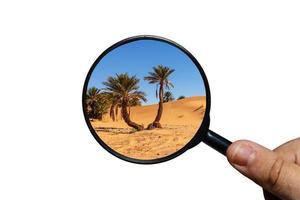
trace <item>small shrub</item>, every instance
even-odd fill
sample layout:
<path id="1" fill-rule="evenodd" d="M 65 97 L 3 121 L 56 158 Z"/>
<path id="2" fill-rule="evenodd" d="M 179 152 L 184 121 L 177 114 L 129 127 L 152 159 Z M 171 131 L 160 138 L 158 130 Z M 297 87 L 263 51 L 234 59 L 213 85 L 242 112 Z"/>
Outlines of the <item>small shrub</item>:
<path id="1" fill-rule="evenodd" d="M 186 97 L 182 95 L 178 97 L 177 100 L 184 99 Z"/>

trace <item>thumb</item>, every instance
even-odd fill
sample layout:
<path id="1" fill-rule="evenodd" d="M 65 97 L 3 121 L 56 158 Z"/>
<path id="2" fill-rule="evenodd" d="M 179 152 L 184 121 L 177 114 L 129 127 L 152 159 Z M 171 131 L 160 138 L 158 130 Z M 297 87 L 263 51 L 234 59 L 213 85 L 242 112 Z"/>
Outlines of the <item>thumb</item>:
<path id="1" fill-rule="evenodd" d="M 279 197 L 283 199 L 300 199 L 300 167 L 295 164 L 290 162 L 286 162 L 284 159 L 274 152 L 260 145 L 253 142 L 243 140 L 245 141 L 237 141 L 230 145 L 227 151 L 227 157 L 230 164 L 244 175 L 251 179 L 258 184 L 268 191 Z"/>

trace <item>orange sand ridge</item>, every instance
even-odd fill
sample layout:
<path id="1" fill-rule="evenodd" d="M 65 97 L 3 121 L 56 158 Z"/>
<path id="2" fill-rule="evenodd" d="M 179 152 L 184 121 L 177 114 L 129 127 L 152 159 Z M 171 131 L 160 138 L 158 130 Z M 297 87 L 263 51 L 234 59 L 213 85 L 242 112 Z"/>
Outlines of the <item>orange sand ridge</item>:
<path id="1" fill-rule="evenodd" d="M 111 148 L 119 153 L 128 157 L 143 160 L 155 159 L 167 156 L 177 151 L 186 145 L 193 137 L 196 132 L 199 128 L 202 122 L 206 106 L 206 96 L 197 96 L 193 97 L 187 97 L 183 99 L 165 103 L 163 109 L 163 114 L 160 122 L 163 128 L 150 130 L 136 131 L 130 127 L 122 120 L 120 115 L 117 116 L 117 121 L 113 122 L 107 114 L 102 121 L 96 120 L 90 121 L 93 127 L 101 139 Z M 158 106 L 157 104 L 153 105 L 139 106 L 132 107 L 130 113 L 131 120 L 139 124 L 143 124 L 145 127 L 154 120 L 157 112 Z"/>

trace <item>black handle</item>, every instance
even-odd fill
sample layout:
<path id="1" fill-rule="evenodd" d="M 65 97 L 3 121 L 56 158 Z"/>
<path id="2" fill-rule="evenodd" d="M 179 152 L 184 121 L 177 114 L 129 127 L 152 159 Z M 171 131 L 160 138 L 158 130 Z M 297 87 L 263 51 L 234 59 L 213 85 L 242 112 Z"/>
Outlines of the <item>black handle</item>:
<path id="1" fill-rule="evenodd" d="M 217 151 L 226 156 L 226 152 L 228 148 L 228 147 L 232 142 L 226 139 L 214 132 L 210 130 L 208 130 L 203 139 L 203 142 Z"/>

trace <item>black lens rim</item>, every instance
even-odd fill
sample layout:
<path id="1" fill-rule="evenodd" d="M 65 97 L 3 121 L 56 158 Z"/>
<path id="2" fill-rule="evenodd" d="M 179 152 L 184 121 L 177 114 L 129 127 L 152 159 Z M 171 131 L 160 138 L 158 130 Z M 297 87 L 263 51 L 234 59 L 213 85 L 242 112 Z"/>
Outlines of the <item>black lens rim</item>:
<path id="1" fill-rule="evenodd" d="M 117 157 L 121 159 L 132 163 L 143 164 L 154 164 L 164 162 L 172 159 L 180 155 L 189 149 L 197 144 L 202 140 L 203 136 L 208 129 L 209 119 L 209 114 L 210 110 L 211 100 L 209 85 L 207 78 L 200 64 L 196 59 L 190 52 L 180 45 L 173 41 L 163 37 L 152 35 L 139 35 L 124 39 L 118 42 L 111 46 L 102 53 L 96 60 L 93 64 L 88 73 L 85 80 L 83 88 L 82 99 L 82 106 L 85 120 L 91 133 L 98 143 L 105 149 L 110 153 Z M 132 158 L 126 156 L 119 153 L 115 151 L 102 141 L 101 139 L 93 128 L 89 120 L 86 110 L 85 100 L 88 84 L 92 73 L 97 65 L 105 55 L 107 55 L 111 51 L 118 47 L 131 42 L 137 41 L 139 40 L 154 40 L 164 42 L 169 44 L 177 48 L 178 48 L 190 58 L 198 69 L 203 79 L 206 95 L 206 108 L 202 124 L 201 125 L 194 136 L 184 147 L 170 155 L 161 158 L 149 160 L 144 160 Z M 208 123 L 203 123 L 207 121 Z"/>

